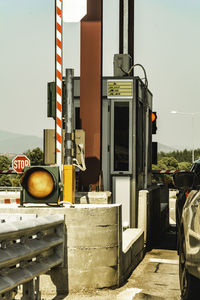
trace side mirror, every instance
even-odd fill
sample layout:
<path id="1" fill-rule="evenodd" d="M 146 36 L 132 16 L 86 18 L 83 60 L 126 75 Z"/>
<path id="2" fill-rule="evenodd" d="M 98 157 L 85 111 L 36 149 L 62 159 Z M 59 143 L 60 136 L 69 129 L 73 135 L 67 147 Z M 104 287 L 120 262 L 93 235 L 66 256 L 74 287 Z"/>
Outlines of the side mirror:
<path id="1" fill-rule="evenodd" d="M 191 189 L 193 186 L 195 174 L 192 172 L 181 172 L 179 173 L 175 173 L 173 176 L 174 183 L 177 188 Z"/>

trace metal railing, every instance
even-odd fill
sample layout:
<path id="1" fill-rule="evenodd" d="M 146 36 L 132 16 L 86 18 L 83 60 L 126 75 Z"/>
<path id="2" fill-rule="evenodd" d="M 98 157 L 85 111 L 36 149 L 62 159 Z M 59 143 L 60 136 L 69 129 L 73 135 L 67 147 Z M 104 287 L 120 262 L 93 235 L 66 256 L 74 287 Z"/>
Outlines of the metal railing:
<path id="1" fill-rule="evenodd" d="M 0 186 L 0 191 L 9 191 L 7 192 L 19 191 L 17 192 L 21 191 L 22 187 L 16 187 L 4 186 Z"/>
<path id="2" fill-rule="evenodd" d="M 50 215 L 47 217 L 36 217 L 36 215 L 29 215 L 29 217 L 23 214 L 24 218 L 19 215 L 11 222 L 10 215 L 0 215 L 0 299 L 9 300 L 14 298 L 17 292 L 17 287 L 23 284 L 23 300 L 31 300 L 40 299 L 39 284 L 38 277 L 52 268 L 63 264 L 64 250 L 64 215 Z"/>

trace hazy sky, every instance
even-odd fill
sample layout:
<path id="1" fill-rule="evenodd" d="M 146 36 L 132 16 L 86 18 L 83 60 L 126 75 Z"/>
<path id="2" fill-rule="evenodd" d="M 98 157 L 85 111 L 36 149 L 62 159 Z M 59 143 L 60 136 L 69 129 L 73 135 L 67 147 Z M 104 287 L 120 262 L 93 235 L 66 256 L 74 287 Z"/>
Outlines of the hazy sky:
<path id="1" fill-rule="evenodd" d="M 153 109 L 158 112 L 158 132 L 155 138 L 164 145 L 192 148 L 192 136 L 195 138 L 195 146 L 200 147 L 199 129 L 200 119 L 200 114 L 195 117 L 195 129 L 192 135 L 191 130 L 191 117 L 170 114 L 171 109 L 183 112 L 200 112 L 200 61 L 199 57 L 200 49 L 200 0 L 135 0 L 135 63 L 140 63 L 146 68 L 150 89 L 154 96 Z M 54 122 L 47 118 L 47 82 L 54 80 L 54 0 L 0 0 L 0 35 L 1 39 L 0 56 L 0 88 L 1 94 L 0 129 L 25 134 L 42 136 L 44 128 L 54 128 Z M 104 51 L 103 55 L 104 63 L 103 75 L 112 75 L 113 54 L 118 52 L 118 0 L 104 0 Z M 64 69 L 70 67 L 75 69 L 75 75 L 79 75 L 80 53 L 80 25 L 73 23 L 64 25 Z M 137 69 L 135 74 L 143 77 L 143 73 Z"/>

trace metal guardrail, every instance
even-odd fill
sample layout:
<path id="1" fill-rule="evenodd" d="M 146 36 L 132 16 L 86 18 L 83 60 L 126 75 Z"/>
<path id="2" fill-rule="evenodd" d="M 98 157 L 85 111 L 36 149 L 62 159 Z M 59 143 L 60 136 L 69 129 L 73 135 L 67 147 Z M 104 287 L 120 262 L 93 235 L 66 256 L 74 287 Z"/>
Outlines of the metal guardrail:
<path id="1" fill-rule="evenodd" d="M 14 187 L 4 186 L 0 186 L 0 191 L 9 191 L 13 192 L 14 191 L 21 191 L 22 187 Z"/>
<path id="2" fill-rule="evenodd" d="M 179 172 L 188 172 L 191 170 L 152 170 L 152 174 L 167 175 L 165 174 L 169 175 L 172 175 Z"/>
<path id="3" fill-rule="evenodd" d="M 36 218 L 36 215 L 31 215 L 25 217 L 17 216 L 14 221 L 10 221 L 10 215 L 0 215 L 0 300 L 7 300 L 14 299 L 19 285 L 23 285 L 23 300 L 31 300 L 40 299 L 39 284 L 38 277 L 54 267 L 63 264 L 64 250 L 64 215 L 51 215 L 47 217 L 40 217 Z"/>
<path id="4" fill-rule="evenodd" d="M 15 169 L 10 169 L 6 170 L 4 169 L 0 169 L 0 174 L 11 174 L 20 175 L 24 173 L 19 173 L 14 170 Z"/>

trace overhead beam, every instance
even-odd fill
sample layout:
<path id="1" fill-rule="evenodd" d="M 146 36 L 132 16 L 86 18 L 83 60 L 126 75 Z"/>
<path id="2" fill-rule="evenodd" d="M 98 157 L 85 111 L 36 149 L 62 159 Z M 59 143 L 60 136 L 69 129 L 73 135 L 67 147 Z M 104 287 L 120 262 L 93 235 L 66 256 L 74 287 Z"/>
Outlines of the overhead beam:
<path id="1" fill-rule="evenodd" d="M 87 0 L 87 15 L 81 20 L 81 40 L 80 85 L 80 114 L 82 129 L 84 129 L 86 134 L 85 152 L 87 169 L 82 176 L 82 185 L 87 189 L 91 185 L 97 183 L 101 168 L 101 88 L 102 66 L 102 0 Z"/>

